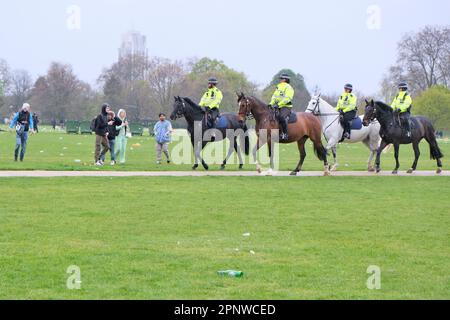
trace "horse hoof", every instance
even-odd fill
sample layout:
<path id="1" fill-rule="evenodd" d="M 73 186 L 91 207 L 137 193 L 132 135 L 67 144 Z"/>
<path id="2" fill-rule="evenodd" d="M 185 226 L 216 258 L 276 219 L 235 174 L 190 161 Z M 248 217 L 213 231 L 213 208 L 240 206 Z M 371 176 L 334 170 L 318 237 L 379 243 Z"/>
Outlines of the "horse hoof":
<path id="1" fill-rule="evenodd" d="M 209 170 L 209 166 L 204 166 L 204 168 L 207 172 Z"/>
<path id="2" fill-rule="evenodd" d="M 415 171 L 413 169 L 409 169 L 407 172 L 409 174 L 411 174 Z"/>
<path id="3" fill-rule="evenodd" d="M 337 165 L 333 165 L 330 169 L 330 171 L 334 172 L 337 171 Z"/>
<path id="4" fill-rule="evenodd" d="M 256 169 L 259 174 L 263 173 L 262 172 L 262 168 L 261 167 L 257 167 L 257 169 Z"/>
<path id="5" fill-rule="evenodd" d="M 297 172 L 295 171 L 294 171 L 290 173 L 290 176 L 297 176 Z"/>
<path id="6" fill-rule="evenodd" d="M 239 167 L 239 170 L 242 170 L 244 165 L 242 163 Z"/>
<path id="7" fill-rule="evenodd" d="M 378 175 L 381 171 L 381 169 L 379 168 L 378 169 L 377 167 L 376 172 Z"/>
<path id="8" fill-rule="evenodd" d="M 375 172 L 375 168 L 371 166 L 369 167 L 368 168 L 368 172 Z"/>
<path id="9" fill-rule="evenodd" d="M 222 165 L 220 168 L 221 171 L 224 171 L 226 167 L 224 166 L 226 165 Z"/>
<path id="10" fill-rule="evenodd" d="M 395 169 L 392 173 L 393 175 L 397 175 L 398 173 L 397 169 L 396 171 Z"/>
<path id="11" fill-rule="evenodd" d="M 437 174 L 441 174 L 442 172 L 442 168 L 438 168 L 436 172 Z"/>
<path id="12" fill-rule="evenodd" d="M 331 175 L 330 172 L 324 172 L 324 176 L 330 176 Z"/>
<path id="13" fill-rule="evenodd" d="M 192 167 L 192 171 L 193 169 L 194 171 L 198 169 L 198 165 L 196 165 Z"/>

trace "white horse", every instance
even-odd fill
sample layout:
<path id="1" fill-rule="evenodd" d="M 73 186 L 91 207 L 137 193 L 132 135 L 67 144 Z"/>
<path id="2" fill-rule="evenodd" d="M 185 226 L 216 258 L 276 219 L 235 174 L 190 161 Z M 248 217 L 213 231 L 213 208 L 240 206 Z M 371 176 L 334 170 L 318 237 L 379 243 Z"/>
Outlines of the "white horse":
<path id="1" fill-rule="evenodd" d="M 334 164 L 331 170 L 334 171 L 338 168 L 337 151 L 337 147 L 343 136 L 344 131 L 340 122 L 340 115 L 337 110 L 318 95 L 313 97 L 309 103 L 306 112 L 313 113 L 321 119 L 323 133 L 328 143 L 327 149 L 332 151 L 334 159 Z M 352 130 L 351 135 L 351 139 L 345 139 L 343 143 L 354 143 L 363 142 L 368 147 L 371 152 L 368 161 L 368 172 L 374 172 L 373 160 L 375 157 L 381 142 L 380 131 L 380 124 L 377 122 L 372 122 L 369 126 L 365 127 L 363 126 L 361 130 Z"/>

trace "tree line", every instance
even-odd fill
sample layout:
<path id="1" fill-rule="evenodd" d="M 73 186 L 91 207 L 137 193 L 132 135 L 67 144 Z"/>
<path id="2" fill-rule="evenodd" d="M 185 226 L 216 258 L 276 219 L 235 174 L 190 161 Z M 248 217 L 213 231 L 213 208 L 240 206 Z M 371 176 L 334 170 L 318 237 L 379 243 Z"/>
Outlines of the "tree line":
<path id="1" fill-rule="evenodd" d="M 277 83 L 280 73 L 289 73 L 296 92 L 294 104 L 297 110 L 303 111 L 311 97 L 302 74 L 289 69 L 280 70 L 266 87 L 262 88 L 257 84 L 249 80 L 245 74 L 229 67 L 220 60 L 205 58 L 182 61 L 173 61 L 169 59 L 136 54 L 123 57 L 109 67 L 103 70 L 97 81 L 98 89 L 79 79 L 70 64 L 53 62 L 45 75 L 40 76 L 34 81 L 29 72 L 25 70 L 11 70 L 6 61 L 0 58 L 0 116 L 7 117 L 19 109 L 24 102 L 29 102 L 45 123 L 64 120 L 86 120 L 95 116 L 101 104 L 106 101 L 116 108 L 122 107 L 126 108 L 131 121 L 136 121 L 156 119 L 160 112 L 170 113 L 173 97 L 177 95 L 200 98 L 205 89 L 207 79 L 212 75 L 220 79 L 220 87 L 224 94 L 222 111 L 236 112 L 236 92 L 244 92 L 255 95 L 268 101 Z M 401 81 L 407 81 L 410 86 L 410 93 L 415 100 L 414 113 L 426 115 L 441 129 L 448 129 L 450 121 L 450 27 L 427 27 L 418 32 L 404 35 L 398 44 L 398 58 L 394 65 L 389 68 L 381 83 L 379 96 L 385 101 L 390 102 L 396 94 L 396 84 Z M 331 103 L 337 103 L 338 94 L 322 94 Z M 366 95 L 357 91 L 361 106 Z"/>

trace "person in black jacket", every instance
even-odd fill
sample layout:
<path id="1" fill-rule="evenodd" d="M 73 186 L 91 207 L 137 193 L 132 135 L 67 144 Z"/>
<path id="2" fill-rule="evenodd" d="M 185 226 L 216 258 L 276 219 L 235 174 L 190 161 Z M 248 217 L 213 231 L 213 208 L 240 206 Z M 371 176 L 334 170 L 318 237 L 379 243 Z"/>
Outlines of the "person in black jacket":
<path id="1" fill-rule="evenodd" d="M 122 120 L 118 117 L 116 116 L 114 112 L 110 111 L 108 115 L 108 120 L 109 122 L 107 130 L 108 132 L 108 140 L 110 148 L 109 150 L 111 155 L 111 166 L 113 166 L 116 164 L 115 151 L 115 141 L 117 134 L 116 126 L 118 126 L 122 125 Z M 104 153 L 102 157 L 101 155 L 101 161 L 104 163 L 106 156 Z M 109 123 L 113 122 L 113 124 L 112 125 Z"/>
<path id="2" fill-rule="evenodd" d="M 33 116 L 34 129 L 35 133 L 39 133 L 39 129 L 38 125 L 40 121 L 37 113 L 33 113 L 32 118 Z"/>
<path id="3" fill-rule="evenodd" d="M 100 166 L 104 165 L 101 159 L 107 152 L 110 148 L 108 138 L 107 139 L 108 133 L 108 125 L 112 125 L 114 121 L 108 121 L 108 114 L 111 110 L 110 104 L 104 103 L 102 106 L 101 112 L 95 120 L 95 125 L 94 130 L 96 135 L 95 146 L 95 165 Z"/>

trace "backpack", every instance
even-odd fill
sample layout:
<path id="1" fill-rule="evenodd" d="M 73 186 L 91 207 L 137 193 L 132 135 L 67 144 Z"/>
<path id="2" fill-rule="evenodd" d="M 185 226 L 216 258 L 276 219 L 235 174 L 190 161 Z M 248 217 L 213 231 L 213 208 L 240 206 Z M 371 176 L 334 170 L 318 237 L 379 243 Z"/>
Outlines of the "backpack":
<path id="1" fill-rule="evenodd" d="M 91 122 L 90 126 L 90 130 L 93 132 L 95 131 L 96 127 L 96 122 L 97 118 L 94 118 Z"/>

